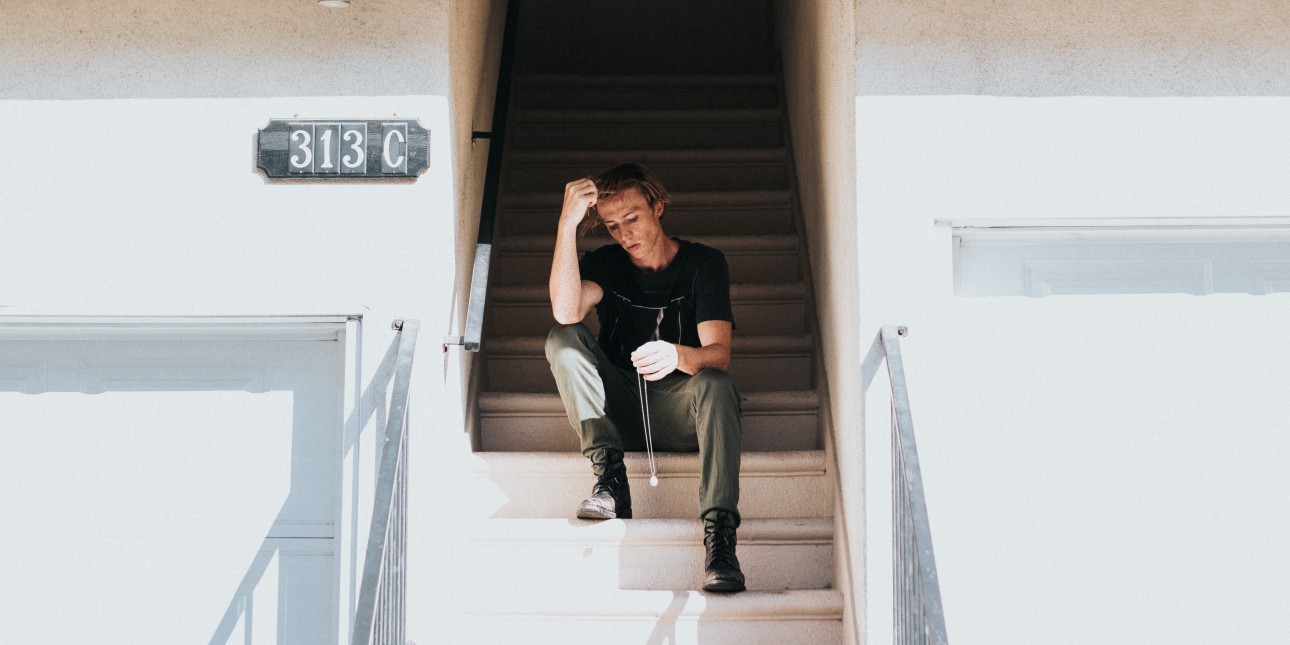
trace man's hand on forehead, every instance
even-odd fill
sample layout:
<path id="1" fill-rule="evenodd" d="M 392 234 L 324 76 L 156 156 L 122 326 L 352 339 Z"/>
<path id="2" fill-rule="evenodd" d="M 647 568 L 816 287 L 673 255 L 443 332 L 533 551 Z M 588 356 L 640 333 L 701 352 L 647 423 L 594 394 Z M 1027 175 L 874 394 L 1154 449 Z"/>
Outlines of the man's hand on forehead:
<path id="1" fill-rule="evenodd" d="M 561 222 L 572 225 L 580 223 L 586 216 L 589 209 L 598 202 L 598 190 L 594 182 L 588 178 L 582 178 L 568 183 L 565 190 L 563 207 L 561 214 Z"/>

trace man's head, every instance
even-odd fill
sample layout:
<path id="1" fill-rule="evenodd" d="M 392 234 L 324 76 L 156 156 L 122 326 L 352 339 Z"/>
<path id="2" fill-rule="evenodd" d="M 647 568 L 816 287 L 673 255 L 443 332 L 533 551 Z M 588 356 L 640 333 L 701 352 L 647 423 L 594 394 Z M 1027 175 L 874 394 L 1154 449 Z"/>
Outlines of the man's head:
<path id="1" fill-rule="evenodd" d="M 592 178 L 598 190 L 597 202 L 604 202 L 635 188 L 649 207 L 657 212 L 657 216 L 661 218 L 663 210 L 671 201 L 671 196 L 661 182 L 648 168 L 636 163 L 620 163 Z M 602 218 L 599 209 L 593 207 L 594 212 L 584 219 L 580 226 L 580 235 L 584 235 L 602 224 Z"/>

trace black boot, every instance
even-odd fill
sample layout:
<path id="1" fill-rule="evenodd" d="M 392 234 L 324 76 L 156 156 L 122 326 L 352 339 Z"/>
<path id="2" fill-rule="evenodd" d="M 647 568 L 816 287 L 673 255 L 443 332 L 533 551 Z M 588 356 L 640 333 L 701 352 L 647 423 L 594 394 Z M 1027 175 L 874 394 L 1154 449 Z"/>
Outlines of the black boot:
<path id="1" fill-rule="evenodd" d="M 745 590 L 745 579 L 736 556 L 736 532 L 739 522 L 737 515 L 723 510 L 716 510 L 708 512 L 703 518 L 705 529 L 704 545 L 706 550 L 704 591 L 717 592 L 740 592 Z"/>
<path id="2" fill-rule="evenodd" d="M 625 467 L 621 462 L 607 468 L 594 485 L 592 495 L 581 503 L 576 516 L 581 519 L 630 519 L 632 515 L 630 488 Z"/>

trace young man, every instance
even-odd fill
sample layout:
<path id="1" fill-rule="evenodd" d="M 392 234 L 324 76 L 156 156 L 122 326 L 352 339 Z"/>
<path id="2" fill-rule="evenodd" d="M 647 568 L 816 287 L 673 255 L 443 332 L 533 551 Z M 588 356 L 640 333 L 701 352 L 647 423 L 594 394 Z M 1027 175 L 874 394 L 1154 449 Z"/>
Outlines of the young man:
<path id="1" fill-rule="evenodd" d="M 665 235 L 660 221 L 671 197 L 651 171 L 637 164 L 621 164 L 592 179 L 580 179 L 566 184 L 549 285 L 553 312 L 558 324 L 547 337 L 546 352 L 570 421 L 580 436 L 582 451 L 591 461 L 597 480 L 591 496 L 578 507 L 577 517 L 585 519 L 632 518 L 631 497 L 622 453 L 646 450 L 648 428 L 654 450 L 700 452 L 700 514 L 705 526 L 705 591 L 743 592 L 746 584 L 735 553 L 741 440 L 740 396 L 728 372 L 733 322 L 730 303 L 728 269 L 723 255 L 715 249 Z M 614 242 L 577 258 L 577 237 L 603 223 Z M 580 321 L 594 308 L 601 324 L 598 340 Z"/>

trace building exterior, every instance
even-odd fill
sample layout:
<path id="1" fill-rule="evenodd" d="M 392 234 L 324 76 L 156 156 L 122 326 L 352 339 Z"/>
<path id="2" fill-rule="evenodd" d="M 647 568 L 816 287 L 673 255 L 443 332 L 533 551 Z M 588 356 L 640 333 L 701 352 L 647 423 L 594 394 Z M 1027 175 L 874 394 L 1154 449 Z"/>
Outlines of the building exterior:
<path id="1" fill-rule="evenodd" d="M 0 223 L 0 639 L 17 642 L 348 642 L 359 594 L 398 319 L 421 322 L 409 404 L 407 468 L 407 640 L 415 642 L 567 642 L 636 624 L 643 642 L 755 642 L 751 613 L 766 612 L 765 639 L 868 643 L 891 642 L 887 404 L 882 379 L 862 395 L 862 360 L 882 325 L 908 325 L 904 351 L 948 631 L 956 643 L 1139 643 L 1272 642 L 1284 631 L 1290 535 L 1283 384 L 1290 198 L 1290 8 L 1276 0 L 1216 3 L 971 0 L 654 3 L 651 9 L 524 0 L 528 33 L 550 34 L 591 11 L 609 11 L 632 36 L 572 38 L 566 58 L 586 62 L 580 47 L 620 47 L 619 67 L 596 72 L 628 87 L 639 76 L 748 74 L 746 48 L 764 33 L 791 146 L 784 144 L 805 271 L 815 450 L 825 533 L 814 549 L 827 570 L 810 595 L 765 591 L 727 602 L 658 586 L 629 617 L 542 612 L 580 602 L 556 596 L 510 614 L 480 609 L 526 583 L 523 557 L 500 573 L 485 566 L 513 536 L 489 533 L 531 473 L 582 483 L 583 474 L 483 455 L 480 391 L 487 360 L 443 340 L 464 334 L 489 146 L 471 133 L 490 130 L 507 3 L 501 0 L 355 0 L 343 10 L 308 1 L 2 2 L 0 8 Z M 257 132 L 274 120 L 415 122 L 429 132 L 428 168 L 414 179 L 271 179 L 256 167 Z M 625 530 L 584 548 L 627 560 L 635 542 L 689 534 Z M 565 59 L 519 50 L 516 65 L 533 76 Z M 666 55 L 698 39 L 711 47 L 702 58 Z"/>
<path id="2" fill-rule="evenodd" d="M 1275 463 L 1287 454 L 1278 426 L 1286 413 L 1276 389 L 1287 348 L 1276 322 L 1286 311 L 1275 261 L 1259 255 L 1278 246 L 1287 205 L 1285 19 L 1283 3 L 875 3 L 859 5 L 856 105 L 861 339 L 889 320 L 911 327 L 908 369 L 951 638 L 974 642 L 1171 643 L 1277 639 L 1281 621 L 1253 617 L 1285 600 L 1257 571 L 1285 572 L 1284 477 Z M 1033 236 L 1024 252 L 1036 278 L 1051 268 L 1055 293 L 1087 293 L 1046 297 L 960 295 L 973 246 L 1007 254 L 1010 233 Z M 1222 266 L 1247 262 L 1247 284 L 1223 294 Z M 1089 219 L 1075 237 L 1083 246 L 1061 242 L 1061 227 Z M 1016 229 L 973 229 L 973 220 L 1000 220 Z M 1010 281 L 1022 282 L 1022 263 L 1014 261 Z"/>

